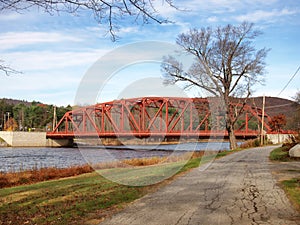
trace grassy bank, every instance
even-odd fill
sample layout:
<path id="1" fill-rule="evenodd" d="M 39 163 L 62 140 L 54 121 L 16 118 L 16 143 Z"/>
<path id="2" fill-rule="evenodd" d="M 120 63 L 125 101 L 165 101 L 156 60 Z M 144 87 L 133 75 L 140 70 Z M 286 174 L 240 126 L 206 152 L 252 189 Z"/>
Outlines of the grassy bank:
<path id="1" fill-rule="evenodd" d="M 186 158 L 198 158 L 203 156 L 204 152 L 195 152 L 190 155 L 192 153 L 187 153 L 187 155 L 168 157 L 160 157 L 140 158 L 128 159 L 120 161 L 110 162 L 106 162 L 92 165 L 86 165 L 74 166 L 66 168 L 52 168 L 54 167 L 46 168 L 37 168 L 29 170 L 25 170 L 17 172 L 0 172 L 0 188 L 10 187 L 28 184 L 38 183 L 38 182 L 51 180 L 68 177 L 75 176 L 86 173 L 95 172 L 93 171 L 98 170 L 112 168 L 124 168 L 135 166 L 147 166 L 154 165 L 162 163 L 171 162 L 176 162 L 181 161 Z"/>
<path id="2" fill-rule="evenodd" d="M 284 189 L 289 196 L 292 201 L 298 210 L 300 211 L 300 176 L 299 178 L 295 178 L 288 180 L 283 181 L 282 184 L 283 185 Z"/>
<path id="3" fill-rule="evenodd" d="M 119 185 L 103 178 L 94 172 L 75 177 L 52 181 L 43 182 L 25 186 L 21 186 L 10 188 L 0 189 L 0 196 L 1 201 L 0 212 L 1 210 L 0 218 L 1 224 L 84 224 L 80 222 L 84 216 L 88 220 L 94 217 L 89 213 L 96 213 L 96 211 L 131 201 L 143 195 L 142 189 Z"/>
<path id="4" fill-rule="evenodd" d="M 289 157 L 289 151 L 290 147 L 288 146 L 282 146 L 284 147 L 280 147 L 273 150 L 270 154 L 269 158 L 274 161 L 285 162 L 294 160 Z"/>
<path id="5" fill-rule="evenodd" d="M 148 193 L 169 182 L 173 177 L 159 183 L 147 186 L 128 186 L 119 184 L 106 179 L 101 176 L 96 172 L 92 172 L 72 177 L 26 185 L 0 189 L 0 224 L 61 224 L 98 224 L 102 219 L 113 211 L 122 208 L 125 204 L 134 200 Z M 142 166 L 144 173 L 132 173 L 124 167 L 121 172 L 128 179 L 134 180 L 139 179 L 142 181 L 149 178 L 149 172 L 152 171 L 152 176 L 156 177 L 153 171 L 157 171 L 158 175 L 162 170 L 178 168 L 178 162 L 164 163 L 165 167 L 149 166 Z M 192 168 L 198 167 L 200 163 L 207 161 L 215 156 L 206 156 L 205 158 L 197 157 L 190 159 L 176 174 L 180 174 Z M 108 173 L 119 168 L 112 168 L 110 169 L 102 169 L 100 173 Z M 221 153 L 220 155 L 229 154 L 227 153 Z"/>
<path id="6" fill-rule="evenodd" d="M 300 210 L 300 176 L 289 180 L 285 180 L 281 182 L 281 184 L 283 188 L 291 200 L 298 210 Z M 300 160 L 289 157 L 289 149 L 294 145 L 287 145 L 274 149 L 270 154 L 270 158 L 272 161 L 283 162 L 289 162 L 298 161 Z"/>

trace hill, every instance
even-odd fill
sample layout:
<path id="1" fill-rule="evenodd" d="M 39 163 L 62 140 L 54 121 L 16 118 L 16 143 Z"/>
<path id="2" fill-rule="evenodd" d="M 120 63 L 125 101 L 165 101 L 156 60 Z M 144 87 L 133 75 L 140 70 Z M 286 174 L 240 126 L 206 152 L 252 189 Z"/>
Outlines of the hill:
<path id="1" fill-rule="evenodd" d="M 275 97 L 273 97 L 267 96 L 269 97 L 265 97 L 265 112 L 270 116 L 272 116 L 277 115 L 281 113 L 285 115 L 287 116 L 285 117 L 292 117 L 297 110 L 297 107 L 299 107 L 296 102 L 287 99 Z M 23 100 L 0 98 L 0 101 L 4 101 L 6 104 L 11 105 L 24 104 L 25 106 L 29 106 L 33 103 L 39 104 L 43 104 L 42 103 L 34 101 L 35 102 L 30 102 Z M 262 105 L 263 97 L 254 97 L 249 99 L 249 104 L 251 104 L 257 107 L 262 108 Z"/>
<path id="2" fill-rule="evenodd" d="M 286 99 L 275 97 L 265 97 L 265 112 L 270 116 L 272 116 L 277 115 L 282 113 L 282 114 L 286 115 L 287 118 L 292 117 L 293 117 L 299 106 L 296 102 Z M 263 97 L 255 97 L 250 99 L 251 104 L 253 104 L 260 108 L 262 108 L 263 102 Z"/>
<path id="3" fill-rule="evenodd" d="M 25 106 L 29 106 L 33 103 L 31 102 L 30 102 L 23 100 L 10 99 L 6 98 L 0 98 L 0 101 L 2 101 L 9 105 L 14 105 L 12 106 L 19 104 L 24 104 Z"/>
<path id="4" fill-rule="evenodd" d="M 40 102 L 34 101 L 30 102 L 21 100 L 2 98 L 0 101 L 0 130 L 33 130 L 33 129 L 37 130 L 41 130 L 50 129 L 53 125 L 54 106 L 52 105 L 43 104 Z M 65 113 L 73 108 L 69 106 L 66 107 L 55 107 L 56 113 L 57 118 L 62 118 Z"/>
<path id="5" fill-rule="evenodd" d="M 13 117 L 17 120 L 15 121 L 23 120 L 23 116 L 29 122 L 24 121 L 24 126 L 31 127 L 45 127 L 47 123 L 51 122 L 53 120 L 52 113 L 48 113 L 53 111 L 53 105 L 46 105 L 36 101 L 30 102 L 22 100 L 10 99 L 4 98 L 0 99 L 0 125 L 3 124 L 3 119 L 6 112 L 10 112 Z M 288 124 L 287 124 L 286 128 L 291 129 L 298 129 L 298 122 L 300 125 L 299 116 L 299 104 L 293 101 L 286 99 L 275 97 L 265 97 L 265 112 L 271 117 L 279 114 L 283 114 L 286 116 Z M 262 108 L 263 97 L 254 97 L 249 99 L 248 104 L 251 104 L 256 107 Z M 69 105 L 66 107 L 61 107 L 57 108 L 57 116 L 59 120 L 63 116 L 65 112 L 72 109 Z M 21 104 L 26 108 L 13 111 L 13 107 Z M 235 100 L 240 101 L 239 98 Z"/>

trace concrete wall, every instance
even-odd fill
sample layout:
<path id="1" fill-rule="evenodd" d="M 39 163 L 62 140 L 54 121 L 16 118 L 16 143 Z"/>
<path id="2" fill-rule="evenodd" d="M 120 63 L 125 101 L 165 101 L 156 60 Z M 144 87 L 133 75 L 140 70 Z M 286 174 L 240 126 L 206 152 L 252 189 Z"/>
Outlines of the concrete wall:
<path id="1" fill-rule="evenodd" d="M 18 132 L 4 131 L 0 131 L 0 136 L 9 146 L 16 147 L 53 147 L 70 146 L 74 143 L 72 139 L 60 140 L 56 140 L 46 139 L 46 132 Z"/>
<path id="2" fill-rule="evenodd" d="M 73 147 L 74 141 L 73 139 L 58 139 L 54 140 L 50 139 L 46 139 L 46 147 Z"/>
<path id="3" fill-rule="evenodd" d="M 294 136 L 290 134 L 267 134 L 267 139 L 274 144 L 278 144 L 282 143 L 287 142 L 290 140 L 292 139 L 290 138 Z"/>

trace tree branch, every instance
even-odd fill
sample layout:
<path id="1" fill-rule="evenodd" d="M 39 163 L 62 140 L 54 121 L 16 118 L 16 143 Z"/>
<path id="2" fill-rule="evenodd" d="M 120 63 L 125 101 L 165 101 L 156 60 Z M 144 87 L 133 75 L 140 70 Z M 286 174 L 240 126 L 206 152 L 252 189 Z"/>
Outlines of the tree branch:
<path id="1" fill-rule="evenodd" d="M 124 0 L 120 1 L 108 0 L 0 0 L 0 11 L 10 10 L 18 12 L 21 12 L 35 7 L 44 9 L 44 11 L 52 15 L 53 12 L 62 12 L 75 13 L 82 9 L 91 11 L 94 15 L 96 21 L 100 24 L 107 23 L 109 32 L 112 37 L 112 41 L 116 40 L 116 36 L 115 31 L 118 31 L 118 27 L 114 26 L 119 24 L 118 18 L 125 16 L 132 17 L 136 16 L 138 18 L 142 17 L 141 19 L 143 24 L 150 20 L 160 24 L 170 22 L 162 17 L 158 14 L 155 8 L 152 4 L 152 0 Z M 173 4 L 172 0 L 166 0 L 167 6 L 172 8 L 179 9 Z"/>
<path id="2" fill-rule="evenodd" d="M 16 70 L 7 65 L 5 65 L 3 60 L 0 59 L 0 71 L 4 72 L 6 76 L 7 75 L 8 76 L 12 74 L 21 74 L 22 72 Z"/>

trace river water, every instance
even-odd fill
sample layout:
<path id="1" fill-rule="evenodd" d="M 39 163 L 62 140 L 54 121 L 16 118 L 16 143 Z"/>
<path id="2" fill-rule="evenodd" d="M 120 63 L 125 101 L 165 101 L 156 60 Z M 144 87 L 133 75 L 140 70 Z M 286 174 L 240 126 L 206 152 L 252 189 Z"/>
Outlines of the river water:
<path id="1" fill-rule="evenodd" d="M 142 158 L 147 157 L 176 155 L 185 153 L 187 151 L 223 150 L 229 150 L 229 143 L 225 142 L 215 142 L 211 143 L 185 143 L 181 144 L 150 146 L 152 145 L 140 146 L 114 146 L 106 147 L 102 146 L 92 147 L 64 148 L 20 148 L 0 147 L 0 172 L 17 171 L 36 168 L 53 167 L 62 168 L 77 165 L 81 165 L 89 163 L 94 163 L 109 162 L 117 160 L 136 158 Z"/>

